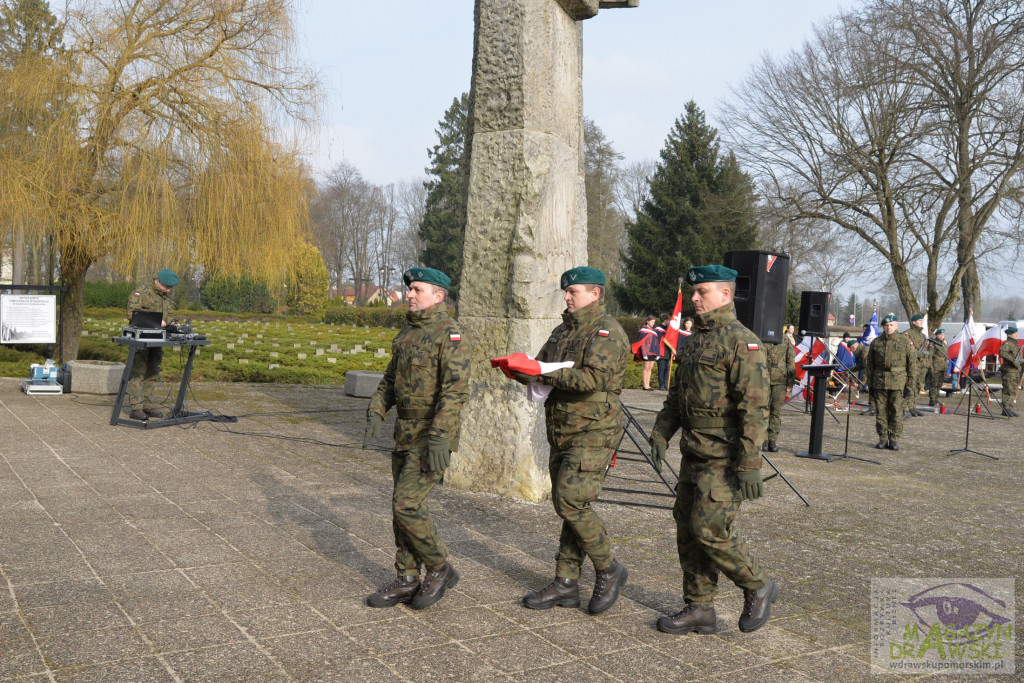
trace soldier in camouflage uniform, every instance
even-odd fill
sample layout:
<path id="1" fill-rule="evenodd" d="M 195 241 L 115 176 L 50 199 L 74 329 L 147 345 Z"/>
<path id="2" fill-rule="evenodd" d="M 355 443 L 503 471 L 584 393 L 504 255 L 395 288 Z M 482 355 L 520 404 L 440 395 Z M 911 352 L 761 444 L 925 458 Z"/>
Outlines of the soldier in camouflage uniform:
<path id="1" fill-rule="evenodd" d="M 1018 328 L 1014 325 L 1009 325 L 1005 331 L 1007 338 L 1000 347 L 998 355 L 1001 362 L 1002 390 L 1001 394 L 1002 414 L 1008 417 L 1020 417 L 1015 408 L 1017 396 L 1020 387 L 1022 366 L 1022 352 L 1017 340 L 1018 334 Z"/>
<path id="2" fill-rule="evenodd" d="M 892 450 L 899 450 L 898 441 L 902 434 L 903 426 L 903 406 L 910 397 L 911 393 L 908 383 L 915 369 L 916 353 L 909 336 L 897 333 L 898 325 L 895 314 L 889 314 L 882 320 L 884 333 L 878 336 L 870 346 L 867 359 L 867 373 L 870 390 L 877 405 L 876 428 L 879 440 L 875 447 L 879 449 L 888 448 Z"/>
<path id="3" fill-rule="evenodd" d="M 408 288 L 407 324 L 394 339 L 391 361 L 368 407 L 364 449 L 372 437 L 379 436 L 386 411 L 396 405 L 398 416 L 394 434 L 396 450 L 392 453 L 393 495 L 392 499 L 393 525 L 396 547 L 396 579 L 368 597 L 368 605 L 375 607 L 387 607 L 408 602 L 416 609 L 426 608 L 442 598 L 446 589 L 455 586 L 460 577 L 448 561 L 448 550 L 439 535 L 424 502 L 431 490 L 441 481 L 450 461 L 451 452 L 458 449 L 461 410 L 469 395 L 470 355 L 459 325 L 449 316 L 445 300 L 450 281 L 447 275 L 435 269 L 417 267 L 406 271 L 403 277 Z M 425 564 L 426 572 L 421 583 L 420 570 Z"/>
<path id="4" fill-rule="evenodd" d="M 160 418 L 164 414 L 153 405 L 153 398 L 156 382 L 159 377 L 163 348 L 154 348 L 138 348 L 134 357 L 127 387 L 130 410 L 129 418 L 137 420 L 145 420 L 151 417 Z M 129 297 L 127 304 L 127 317 L 130 323 L 134 311 L 160 311 L 164 314 L 162 324 L 166 325 L 173 312 L 171 290 L 178 282 L 178 276 L 170 269 L 162 269 L 154 278 L 150 286 L 137 288 Z"/>
<path id="5" fill-rule="evenodd" d="M 554 510 L 563 521 L 556 560 L 556 578 L 548 587 L 524 596 L 523 605 L 533 609 L 547 609 L 555 606 L 574 607 L 580 604 L 578 580 L 584 558 L 590 557 L 597 576 L 588 609 L 591 614 L 603 613 L 615 603 L 629 572 L 614 558 L 604 523 L 590 505 L 599 495 L 613 456 L 624 432 L 620 399 L 631 346 L 623 329 L 605 309 L 603 298 L 606 282 L 601 270 L 579 266 L 563 273 L 561 283 L 567 308 L 563 315 L 563 323 L 554 329 L 535 359 L 542 362 L 572 361 L 574 366 L 536 377 L 516 374 L 516 380 L 525 383 L 538 380 L 553 387 L 545 402 L 547 436 L 550 447 L 549 466 Z"/>
<path id="6" fill-rule="evenodd" d="M 945 332 L 942 327 L 934 332 L 933 338 L 928 340 L 930 382 L 929 387 L 929 405 L 933 407 L 938 404 L 941 390 L 945 380 L 945 376 L 948 365 L 948 347 L 945 341 Z"/>
<path id="7" fill-rule="evenodd" d="M 690 267 L 686 279 L 694 288 L 693 300 L 697 313 L 692 337 L 679 349 L 679 367 L 652 433 L 651 444 L 655 468 L 660 472 L 669 441 L 679 429 L 682 458 L 673 516 L 676 520 L 678 552 L 684 575 L 684 609 L 672 617 L 664 616 L 657 621 L 657 629 L 670 633 L 713 633 L 718 628 L 714 604 L 719 571 L 744 590 L 744 605 L 738 626 L 744 633 L 758 629 L 766 622 L 779 591 L 775 582 L 767 577 L 732 526 L 744 499 L 752 500 L 762 496 L 760 444 L 764 441 L 767 427 L 769 380 L 766 356 L 757 337 L 736 319 L 734 301 L 736 271 L 719 266 Z"/>
<path id="8" fill-rule="evenodd" d="M 851 374 L 855 374 L 866 369 L 866 361 L 869 350 L 869 346 L 859 340 L 854 340 L 848 345 L 851 351 L 854 355 L 855 363 L 850 369 Z M 869 387 L 869 408 L 861 414 L 868 415 L 877 415 L 877 407 L 874 396 L 870 391 L 870 384 Z M 865 384 L 867 380 L 867 376 L 865 372 Z"/>
<path id="9" fill-rule="evenodd" d="M 909 391 L 909 399 L 905 404 L 905 409 L 909 416 L 916 417 L 922 416 L 916 407 L 918 397 L 923 387 L 925 374 L 930 360 L 930 355 L 926 347 L 926 337 L 923 331 L 924 316 L 918 313 L 911 317 L 910 326 L 905 334 L 912 343 L 914 358 L 914 370 L 907 380 L 907 387 Z"/>
<path id="10" fill-rule="evenodd" d="M 795 354 L 794 347 L 786 341 L 779 343 L 767 343 L 767 358 L 770 382 L 770 405 L 767 441 L 764 448 L 769 452 L 777 452 L 779 449 L 776 443 L 776 439 L 781 428 L 783 406 L 790 387 L 796 383 Z"/>

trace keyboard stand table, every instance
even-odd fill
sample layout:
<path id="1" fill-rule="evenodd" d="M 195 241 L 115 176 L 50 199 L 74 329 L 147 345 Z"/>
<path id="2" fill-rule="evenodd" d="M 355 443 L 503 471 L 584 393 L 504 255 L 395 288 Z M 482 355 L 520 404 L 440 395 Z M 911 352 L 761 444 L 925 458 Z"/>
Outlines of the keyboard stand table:
<path id="1" fill-rule="evenodd" d="M 218 419 L 218 417 L 208 412 L 189 412 L 182 409 L 189 384 L 196 347 L 209 345 L 209 340 L 203 339 L 139 339 L 128 336 L 113 337 L 115 343 L 128 346 L 128 355 L 110 421 L 111 426 L 121 425 L 143 429 L 148 429 Z M 188 358 L 183 372 L 176 402 L 172 411 L 167 418 L 152 420 L 136 420 L 120 416 L 135 355 L 138 350 L 173 346 L 189 346 Z"/>

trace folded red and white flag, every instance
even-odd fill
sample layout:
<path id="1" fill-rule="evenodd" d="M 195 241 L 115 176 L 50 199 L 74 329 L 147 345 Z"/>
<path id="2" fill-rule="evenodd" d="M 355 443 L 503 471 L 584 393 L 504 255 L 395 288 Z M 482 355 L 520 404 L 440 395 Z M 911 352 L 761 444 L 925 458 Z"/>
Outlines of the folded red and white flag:
<path id="1" fill-rule="evenodd" d="M 541 362 L 535 360 L 524 353 L 515 353 L 508 356 L 490 359 L 492 368 L 500 368 L 508 378 L 513 379 L 512 371 L 531 376 L 537 376 L 550 373 L 563 368 L 569 368 L 573 366 L 573 362 L 569 361 L 553 363 Z"/>

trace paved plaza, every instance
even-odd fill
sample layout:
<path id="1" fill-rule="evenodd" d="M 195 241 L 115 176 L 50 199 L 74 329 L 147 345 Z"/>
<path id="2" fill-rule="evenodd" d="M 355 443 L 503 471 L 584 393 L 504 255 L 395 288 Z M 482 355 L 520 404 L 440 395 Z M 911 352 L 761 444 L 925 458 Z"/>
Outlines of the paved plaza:
<path id="1" fill-rule="evenodd" d="M 112 396 L 25 396 L 15 380 L 3 379 L 0 388 L 0 679 L 26 681 L 336 681 L 351 680 L 678 681 L 806 681 L 915 680 L 914 676 L 878 676 L 870 674 L 871 579 L 891 577 L 1020 578 L 1024 573 L 1024 457 L 1024 419 L 972 419 L 969 447 L 999 457 L 946 453 L 964 445 L 966 417 L 931 414 L 908 420 L 900 452 L 876 451 L 873 418 L 854 414 L 850 421 L 849 454 L 879 460 L 880 465 L 849 459 L 830 463 L 793 457 L 807 446 L 810 418 L 800 410 L 787 410 L 774 462 L 811 503 L 809 508 L 778 477 L 766 483 L 766 497 L 744 505 L 737 527 L 782 590 L 767 626 L 752 634 L 737 630 L 743 593 L 723 578 L 718 600 L 719 633 L 673 637 L 654 630 L 655 619 L 683 607 L 673 524 L 668 509 L 600 504 L 617 555 L 631 572 L 622 597 L 608 613 L 593 618 L 584 611 L 595 576 L 588 563 L 581 583 L 583 607 L 530 612 L 519 605 L 521 595 L 546 585 L 553 575 L 559 523 L 549 503 L 534 505 L 490 495 L 438 488 L 428 502 L 463 580 L 438 604 L 426 610 L 368 608 L 363 598 L 394 576 L 389 443 L 394 410 L 374 451 L 360 449 L 367 400 L 345 396 L 340 387 L 196 384 L 190 407 L 239 417 L 238 423 L 204 423 L 150 430 L 109 426 Z M 607 482 L 610 487 L 658 489 L 650 469 L 622 459 Z M 664 393 L 627 391 L 622 398 L 648 429 Z M 825 418 L 825 451 L 842 452 L 847 415 Z M 1016 605 L 1023 605 L 1024 581 L 1016 581 Z M 677 439 L 669 447 L 677 464 Z"/>

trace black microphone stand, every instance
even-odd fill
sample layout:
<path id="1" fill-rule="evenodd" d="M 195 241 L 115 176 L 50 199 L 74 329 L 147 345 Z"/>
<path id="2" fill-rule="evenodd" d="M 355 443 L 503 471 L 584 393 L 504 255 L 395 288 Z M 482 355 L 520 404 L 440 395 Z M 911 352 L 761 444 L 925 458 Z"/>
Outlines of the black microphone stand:
<path id="1" fill-rule="evenodd" d="M 977 384 L 969 375 L 969 373 L 961 373 L 962 368 L 954 360 L 954 371 L 960 373 L 961 378 L 966 379 L 968 383 L 968 390 L 966 395 L 968 400 L 967 421 L 965 437 L 965 446 L 960 449 L 955 449 L 948 452 L 946 456 L 950 456 L 962 453 L 972 453 L 996 460 L 1000 458 L 969 448 L 969 441 L 971 414 L 974 412 L 973 407 L 973 393 Z M 986 410 L 989 414 L 989 418 L 994 419 L 994 417 L 986 405 Z M 958 402 L 957 411 L 962 403 L 964 398 L 962 395 L 959 404 Z"/>

